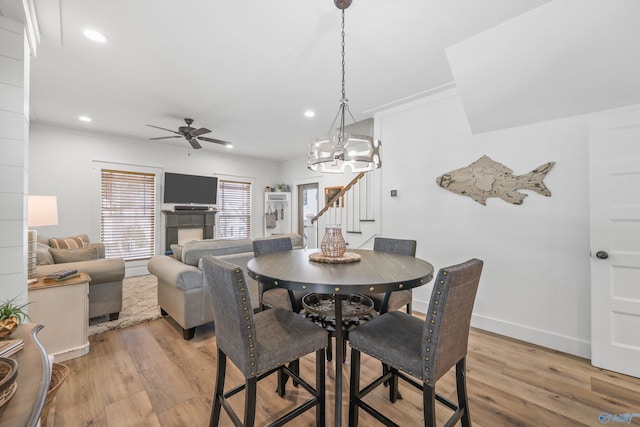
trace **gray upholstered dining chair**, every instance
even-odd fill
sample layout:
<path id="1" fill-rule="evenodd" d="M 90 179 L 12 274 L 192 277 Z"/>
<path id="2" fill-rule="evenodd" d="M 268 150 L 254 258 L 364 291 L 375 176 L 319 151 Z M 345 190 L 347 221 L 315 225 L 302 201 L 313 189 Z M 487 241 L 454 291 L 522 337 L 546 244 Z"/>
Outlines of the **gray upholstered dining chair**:
<path id="1" fill-rule="evenodd" d="M 349 413 L 349 426 L 357 426 L 360 407 L 388 426 L 398 425 L 362 400 L 366 395 L 386 380 L 397 383 L 399 377 L 423 391 L 423 410 L 425 426 L 435 426 L 435 401 L 437 400 L 454 411 L 446 425 L 452 425 L 461 420 L 463 427 L 471 426 L 466 387 L 466 357 L 471 315 L 483 265 L 482 260 L 472 259 L 467 262 L 440 270 L 435 283 L 425 321 L 399 311 L 390 311 L 358 327 L 350 333 L 349 339 L 352 346 Z M 390 370 L 360 390 L 360 367 L 361 353 L 367 354 L 390 366 Z M 436 382 L 455 365 L 456 368 L 457 404 L 435 393 Z M 393 403 L 397 396 L 390 396 Z M 397 389 L 390 386 L 391 393 Z"/>
<path id="2" fill-rule="evenodd" d="M 299 313 L 302 308 L 302 299 L 305 293 L 297 291 L 289 291 L 285 289 L 276 287 L 259 282 L 258 287 L 259 302 L 260 310 L 270 307 L 287 309 Z M 291 240 L 288 236 L 283 238 L 263 239 L 259 240 L 257 239 L 253 241 L 254 255 L 256 257 L 276 252 L 291 250 L 293 249 Z"/>
<path id="3" fill-rule="evenodd" d="M 398 239 L 379 237 L 374 238 L 374 251 L 411 256 L 415 257 L 417 244 L 415 240 Z M 387 311 L 398 310 L 406 305 L 406 312 L 411 314 L 412 310 L 412 289 L 399 291 L 390 292 L 389 299 L 387 306 Z M 385 295 L 381 293 L 376 294 L 367 294 L 373 300 L 376 311 L 380 312 Z"/>
<path id="4" fill-rule="evenodd" d="M 293 311 L 276 308 L 253 314 L 248 286 L 241 268 L 211 256 L 205 256 L 203 260 L 204 283 L 211 297 L 217 348 L 217 370 L 210 422 L 210 426 L 218 426 L 223 407 L 236 425 L 253 426 L 255 418 L 257 381 L 277 371 L 279 384 L 285 375 L 291 377 L 314 396 L 270 425 L 281 425 L 311 408 L 316 406 L 316 425 L 325 426 L 325 351 L 327 336 L 323 329 Z M 316 370 L 315 389 L 284 365 L 290 361 L 315 352 Z M 245 383 L 225 392 L 224 389 L 227 357 L 245 376 Z M 226 399 L 245 389 L 244 423 L 242 424 Z M 279 394 L 284 395 L 284 386 Z"/>

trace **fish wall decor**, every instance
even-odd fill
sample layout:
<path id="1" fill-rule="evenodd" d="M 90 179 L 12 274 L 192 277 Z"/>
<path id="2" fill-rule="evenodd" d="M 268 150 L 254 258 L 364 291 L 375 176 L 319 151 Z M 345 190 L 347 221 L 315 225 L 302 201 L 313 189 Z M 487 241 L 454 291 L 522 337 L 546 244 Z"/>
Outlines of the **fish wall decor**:
<path id="1" fill-rule="evenodd" d="M 485 206 L 487 198 L 498 197 L 507 202 L 518 205 L 522 204 L 527 194 L 518 192 L 519 189 L 530 190 L 548 197 L 552 194 L 542 181 L 556 162 L 549 162 L 542 165 L 524 175 L 514 176 L 512 170 L 485 155 L 468 166 L 448 172 L 436 178 L 436 183 L 441 187 L 454 193 L 469 197 Z"/>

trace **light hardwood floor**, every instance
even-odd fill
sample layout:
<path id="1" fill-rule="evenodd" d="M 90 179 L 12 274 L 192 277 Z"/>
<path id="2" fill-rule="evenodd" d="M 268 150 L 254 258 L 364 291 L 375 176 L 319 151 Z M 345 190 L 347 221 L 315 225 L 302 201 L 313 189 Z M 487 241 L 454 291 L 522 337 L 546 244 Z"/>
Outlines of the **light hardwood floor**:
<path id="1" fill-rule="evenodd" d="M 146 323 L 90 337 L 91 351 L 86 356 L 65 362 L 71 369 L 71 374 L 59 391 L 45 427 L 60 426 L 104 426 L 108 427 L 139 426 L 208 426 L 216 358 L 215 335 L 212 325 L 198 328 L 195 339 L 187 341 L 163 318 Z M 600 413 L 623 414 L 640 414 L 640 380 L 592 367 L 587 360 L 477 330 L 471 330 L 467 369 L 472 424 L 477 427 L 523 426 L 601 426 Z M 368 400 L 371 404 L 382 409 L 388 416 L 404 427 L 421 425 L 421 395 L 399 381 L 403 398 L 393 405 L 389 403 L 383 388 L 376 390 Z M 302 388 L 288 387 L 285 399 L 275 395 L 275 380 L 273 376 L 260 382 L 258 388 L 257 425 L 264 425 L 270 417 L 280 415 L 308 396 Z M 333 392 L 335 373 L 334 364 L 327 364 L 327 425 L 333 424 Z M 454 377 L 451 372 L 438 382 L 437 391 L 451 399 L 454 395 Z M 362 376 L 364 381 L 378 373 L 381 365 L 363 354 Z M 292 422 L 291 426 L 314 426 L 313 409 Z M 312 380 L 314 363 L 312 355 L 302 360 L 301 371 Z M 229 363 L 227 384 L 239 384 L 243 378 Z M 360 426 L 379 425 L 361 410 Z M 237 411 L 241 413 L 244 397 L 242 392 L 234 398 Z M 449 413 L 445 408 L 438 408 L 438 418 L 442 423 Z M 343 414 L 347 414 L 348 387 L 345 383 Z M 230 419 L 223 414 L 220 426 L 231 425 Z M 348 379 L 349 359 L 342 369 Z M 632 424 L 640 425 L 639 416 L 632 419 Z M 610 422 L 610 426 L 623 424 Z"/>

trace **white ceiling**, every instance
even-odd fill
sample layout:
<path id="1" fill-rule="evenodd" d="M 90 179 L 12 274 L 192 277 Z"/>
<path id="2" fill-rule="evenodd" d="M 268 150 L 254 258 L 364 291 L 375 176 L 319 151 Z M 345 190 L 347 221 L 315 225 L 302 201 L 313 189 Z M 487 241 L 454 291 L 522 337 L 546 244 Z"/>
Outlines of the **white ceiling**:
<path id="1" fill-rule="evenodd" d="M 485 132 L 614 108 L 640 103 L 640 24 L 640 0 L 555 0 L 538 8 L 461 42 L 447 49 L 447 54 L 472 132 Z"/>
<path id="2" fill-rule="evenodd" d="M 234 142 L 234 154 L 273 159 L 303 156 L 310 141 L 327 133 L 336 113 L 340 96 L 340 12 L 330 0 L 35 0 L 42 41 L 31 64 L 31 122 L 86 129 L 95 132 L 143 139 L 168 135 L 145 124 L 174 129 L 183 124 L 183 117 L 195 118 L 194 126 L 212 129 L 207 136 Z M 346 81 L 351 110 L 357 120 L 367 119 L 383 106 L 451 84 L 454 80 L 444 49 L 546 3 L 546 0 L 355 0 L 346 13 Z M 98 29 L 111 40 L 100 46 L 86 39 L 81 32 L 88 27 Z M 148 144 L 174 144 L 188 150 L 187 141 L 178 139 Z M 208 143 L 204 149 L 225 152 L 226 148 Z M 302 115 L 306 109 L 316 110 L 316 118 L 308 119 Z M 94 119 L 87 125 L 76 118 L 83 113 Z"/>

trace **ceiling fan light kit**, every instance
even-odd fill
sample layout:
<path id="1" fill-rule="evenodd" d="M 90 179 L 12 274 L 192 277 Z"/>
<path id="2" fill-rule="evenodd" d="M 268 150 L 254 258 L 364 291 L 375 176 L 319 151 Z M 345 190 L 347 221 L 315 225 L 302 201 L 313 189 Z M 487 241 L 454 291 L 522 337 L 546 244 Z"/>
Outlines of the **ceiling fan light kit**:
<path id="1" fill-rule="evenodd" d="M 199 143 L 199 141 L 203 141 L 215 143 L 226 146 L 228 148 L 232 148 L 232 143 L 227 141 L 200 136 L 211 132 L 211 130 L 204 128 L 198 128 L 190 127 L 194 120 L 190 118 L 184 118 L 186 126 L 180 126 L 177 131 L 147 124 L 147 126 L 163 130 L 174 133 L 176 135 L 172 136 L 149 138 L 149 140 L 157 140 L 177 138 L 183 138 L 195 149 L 201 149 L 202 147 Z"/>
<path id="2" fill-rule="evenodd" d="M 341 35 L 342 39 L 342 96 L 338 111 L 327 136 L 317 139 L 309 145 L 309 149 L 307 165 L 310 170 L 331 173 L 344 173 L 349 169 L 353 172 L 367 172 L 381 167 L 380 148 L 381 142 L 369 136 L 362 135 L 357 123 L 350 111 L 345 89 L 345 35 L 344 26 L 345 9 L 351 5 L 352 0 L 334 0 L 334 4 L 342 11 Z M 347 113 L 361 134 L 349 134 L 345 132 L 346 119 Z M 337 133 L 334 129 L 338 119 L 340 120 Z"/>

